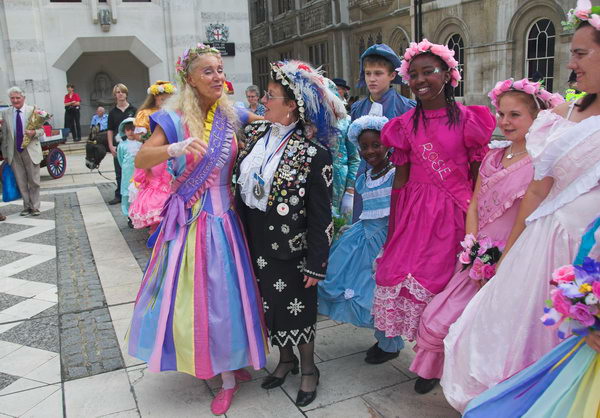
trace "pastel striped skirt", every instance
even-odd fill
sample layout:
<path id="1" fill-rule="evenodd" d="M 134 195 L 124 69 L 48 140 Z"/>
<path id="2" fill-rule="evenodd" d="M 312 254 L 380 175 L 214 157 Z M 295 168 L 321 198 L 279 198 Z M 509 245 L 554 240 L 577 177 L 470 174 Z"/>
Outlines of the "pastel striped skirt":
<path id="1" fill-rule="evenodd" d="M 266 365 L 266 337 L 262 306 L 251 264 L 248 249 L 238 216 L 232 208 L 218 216 L 201 210 L 196 220 L 178 229 L 175 240 L 165 242 L 163 236 L 159 233 L 136 300 L 129 336 L 129 354 L 147 362 L 149 370 L 154 372 L 172 370 L 188 373 L 202 379 L 208 379 L 222 372 L 234 370 L 249 366 L 259 369 Z M 201 209 L 198 202 L 191 211 L 196 214 Z"/>

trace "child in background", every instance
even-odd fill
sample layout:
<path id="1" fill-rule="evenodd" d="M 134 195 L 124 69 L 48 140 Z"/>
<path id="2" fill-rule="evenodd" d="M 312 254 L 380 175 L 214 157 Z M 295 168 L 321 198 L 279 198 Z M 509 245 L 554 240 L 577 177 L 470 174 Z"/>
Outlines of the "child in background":
<path id="1" fill-rule="evenodd" d="M 129 217 L 134 228 L 138 229 L 150 227 L 152 232 L 160 222 L 162 209 L 170 193 L 171 175 L 167 169 L 167 161 L 148 169 L 135 169 L 132 180 L 129 186 Z M 148 95 L 137 114 L 134 120 L 136 139 L 144 141 L 151 133 L 149 116 L 159 110 L 164 102 L 177 91 L 175 85 L 168 81 L 158 81 L 148 88 Z"/>
<path id="2" fill-rule="evenodd" d="M 134 170 L 134 163 L 135 157 L 142 145 L 141 141 L 136 140 L 134 133 L 134 118 L 127 118 L 121 122 L 119 129 L 119 133 L 122 139 L 117 148 L 117 157 L 122 170 L 121 183 L 121 206 L 123 214 L 128 217 L 128 225 L 133 228 L 129 214 L 129 184 L 133 176 Z"/>
<path id="3" fill-rule="evenodd" d="M 400 59 L 387 44 L 376 44 L 368 48 L 361 56 L 360 71 L 358 88 L 367 87 L 369 92 L 369 96 L 352 104 L 350 115 L 352 120 L 368 114 L 373 110 L 374 114 L 384 116 L 390 119 L 404 114 L 415 106 L 415 102 L 403 96 L 390 86 L 394 84 L 401 84 L 402 80 L 395 70 L 401 65 Z M 353 212 L 352 221 L 356 222 L 359 218 L 362 211 L 362 200 L 360 194 L 355 193 L 353 205 Z M 361 160 L 356 176 L 363 174 L 367 168 L 365 161 Z"/>
<path id="4" fill-rule="evenodd" d="M 373 321 L 371 312 L 375 282 L 373 278 L 373 262 L 379 253 L 385 241 L 387 231 L 391 189 L 395 169 L 388 159 L 388 148 L 381 144 L 380 132 L 388 119 L 381 116 L 366 115 L 359 118 L 350 125 L 347 138 L 354 144 L 359 146 L 361 156 L 373 167 L 356 180 L 356 190 L 363 195 L 364 208 L 359 221 L 352 225 L 331 248 L 326 276 L 318 285 L 319 312 L 337 321 L 348 322 L 360 327 L 373 327 Z"/>
<path id="5" fill-rule="evenodd" d="M 381 134 L 383 144 L 395 148 L 391 158 L 396 167 L 392 193 L 388 233 L 382 256 L 377 259 L 376 286 L 373 309 L 377 343 L 367 351 L 366 362 L 373 364 L 385 362 L 398 356 L 398 349 L 403 347 L 401 336 L 413 341 L 416 336 L 421 314 L 433 296 L 443 290 L 453 274 L 456 260 L 452 255 L 458 253 L 465 230 L 465 217 L 481 161 L 488 150 L 487 146 L 496 123 L 489 109 L 483 106 L 464 106 L 454 101 L 454 89 L 461 78 L 453 51 L 446 46 L 433 44 L 425 39 L 418 44 L 413 43 L 406 51 L 399 71 L 417 98 L 417 107 L 387 123 Z"/>
<path id="6" fill-rule="evenodd" d="M 541 87 L 539 83 L 532 83 L 525 79 L 517 81 L 510 79 L 499 82 L 489 95 L 497 111 L 498 125 L 507 141 L 493 141 L 495 149 L 491 150 L 483 160 L 473 195 L 467 213 L 465 243 L 474 239 L 479 243 L 483 239 L 501 243 L 502 250 L 514 223 L 522 200 L 526 190 L 533 177 L 533 166 L 526 150 L 526 134 L 540 110 L 552 108 L 563 101 L 559 95 L 553 95 Z M 417 354 L 412 363 L 410 369 L 419 376 L 415 384 L 415 390 L 419 393 L 428 393 L 442 376 L 444 359 L 444 340 L 450 327 L 462 313 L 465 307 L 478 291 L 483 283 L 473 278 L 473 265 L 456 272 L 444 290 L 433 298 L 423 313 L 418 330 L 415 349 Z M 461 261 L 467 261 L 460 258 L 457 266 L 462 267 Z"/>

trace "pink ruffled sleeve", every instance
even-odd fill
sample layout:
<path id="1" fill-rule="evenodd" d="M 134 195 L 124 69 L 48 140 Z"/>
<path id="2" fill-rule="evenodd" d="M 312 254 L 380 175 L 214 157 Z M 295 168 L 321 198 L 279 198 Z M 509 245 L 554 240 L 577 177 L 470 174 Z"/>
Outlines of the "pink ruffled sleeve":
<path id="1" fill-rule="evenodd" d="M 394 118 L 387 123 L 383 128 L 381 132 L 381 141 L 385 146 L 394 148 L 390 160 L 394 165 L 399 166 L 409 163 L 409 156 L 411 148 L 410 143 L 407 137 L 408 133 L 405 127 L 406 120 L 411 120 L 404 115 Z M 408 113 L 413 113 L 409 111 Z"/>
<path id="2" fill-rule="evenodd" d="M 496 126 L 496 122 L 495 118 L 487 107 L 483 106 L 469 106 L 463 107 L 464 127 L 464 139 L 465 145 L 468 151 L 468 158 L 469 162 L 482 161 L 489 150 L 488 145 L 491 139 L 492 134 Z"/>

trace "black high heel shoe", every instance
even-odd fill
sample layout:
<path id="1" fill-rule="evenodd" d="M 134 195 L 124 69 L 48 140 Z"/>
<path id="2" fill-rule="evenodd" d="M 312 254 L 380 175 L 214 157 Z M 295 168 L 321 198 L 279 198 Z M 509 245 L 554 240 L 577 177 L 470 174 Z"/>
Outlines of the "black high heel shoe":
<path id="1" fill-rule="evenodd" d="M 304 407 L 307 406 L 315 400 L 317 395 L 317 391 L 315 386 L 315 390 L 311 392 L 307 392 L 300 390 L 298 392 L 296 402 L 295 404 L 300 407 Z M 307 376 L 316 375 L 316 386 L 319 386 L 320 374 L 319 370 L 315 365 L 315 370 L 311 373 L 302 373 L 303 376 Z"/>
<path id="2" fill-rule="evenodd" d="M 280 364 L 288 364 L 293 363 L 293 367 L 285 373 L 284 377 L 278 377 L 271 375 L 266 376 L 261 384 L 262 389 L 272 389 L 280 386 L 284 383 L 287 376 L 290 372 L 294 375 L 297 375 L 299 372 L 299 362 L 298 358 L 294 355 L 293 360 L 289 361 L 280 361 Z"/>

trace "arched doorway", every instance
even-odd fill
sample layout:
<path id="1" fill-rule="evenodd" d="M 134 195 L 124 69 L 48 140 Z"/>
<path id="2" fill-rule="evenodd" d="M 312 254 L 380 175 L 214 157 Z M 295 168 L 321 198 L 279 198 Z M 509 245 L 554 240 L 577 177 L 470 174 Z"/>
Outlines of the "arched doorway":
<path id="1" fill-rule="evenodd" d="M 114 104 L 112 96 L 112 88 L 117 83 L 124 83 L 129 89 L 129 102 L 138 108 L 144 100 L 149 83 L 148 68 L 129 51 L 111 51 L 109 52 L 87 52 L 80 55 L 66 73 L 68 82 L 75 84 L 76 90 L 81 98 L 81 110 L 80 108 L 82 131 L 86 134 L 92 116 L 99 105 L 106 107 L 107 113 Z"/>

